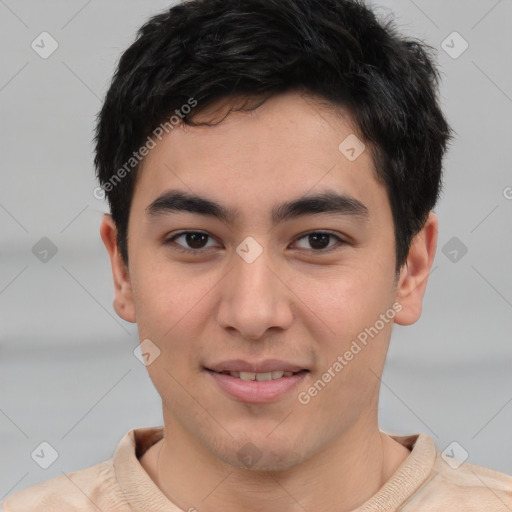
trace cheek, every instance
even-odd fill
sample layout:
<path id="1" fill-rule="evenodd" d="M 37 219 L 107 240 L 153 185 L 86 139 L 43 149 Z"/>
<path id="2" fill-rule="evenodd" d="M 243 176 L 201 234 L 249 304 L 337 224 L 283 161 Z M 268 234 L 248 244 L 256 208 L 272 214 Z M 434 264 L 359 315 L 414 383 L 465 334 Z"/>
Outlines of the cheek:
<path id="1" fill-rule="evenodd" d="M 378 271 L 374 272 L 359 271 L 352 268 L 342 270 L 338 269 L 321 282 L 317 279 L 297 283 L 297 290 L 307 290 L 300 298 L 308 307 L 302 311 L 307 313 L 312 323 L 308 328 L 317 343 L 318 365 L 317 367 L 321 381 L 329 383 L 321 399 L 316 402 L 318 407 L 331 402 L 346 406 L 353 406 L 355 410 L 373 394 L 378 381 L 370 371 L 379 376 L 386 357 L 393 322 L 394 310 L 392 310 L 393 296 L 389 279 Z M 380 315 L 388 312 L 387 323 L 380 320 Z M 313 332 L 311 325 L 317 326 L 317 333 Z"/>
<path id="2" fill-rule="evenodd" d="M 385 312 L 392 304 L 393 296 L 391 282 L 386 275 L 361 269 L 335 269 L 328 274 L 323 275 L 321 279 L 317 276 L 310 278 L 302 276 L 296 278 L 294 290 L 300 290 L 300 302 L 307 306 L 311 318 L 318 323 L 323 324 L 330 338 L 337 339 L 341 341 L 357 335 L 364 328 L 374 324 L 380 314 Z"/>
<path id="3" fill-rule="evenodd" d="M 191 275 L 187 276 L 183 269 L 176 265 L 173 266 L 168 262 L 150 264 L 148 259 L 145 264 L 140 266 L 137 273 L 132 281 L 132 286 L 138 325 L 140 333 L 148 337 L 154 336 L 159 337 L 171 335 L 175 327 L 179 325 L 188 316 L 197 314 L 197 307 L 213 285 L 213 280 L 206 276 Z"/>
<path id="4" fill-rule="evenodd" d="M 157 390 L 167 393 L 173 390 L 179 395 L 180 386 L 175 385 L 177 381 L 185 385 L 190 385 L 189 379 L 193 379 L 198 368 L 198 355 L 202 353 L 200 343 L 204 337 L 203 333 L 205 325 L 212 314 L 210 297 L 212 289 L 217 281 L 212 277 L 205 275 L 198 277 L 188 276 L 176 266 L 172 268 L 168 265 L 146 265 L 135 278 L 134 297 L 139 337 L 140 341 L 148 339 L 158 347 L 160 354 L 157 360 L 146 368 Z"/>

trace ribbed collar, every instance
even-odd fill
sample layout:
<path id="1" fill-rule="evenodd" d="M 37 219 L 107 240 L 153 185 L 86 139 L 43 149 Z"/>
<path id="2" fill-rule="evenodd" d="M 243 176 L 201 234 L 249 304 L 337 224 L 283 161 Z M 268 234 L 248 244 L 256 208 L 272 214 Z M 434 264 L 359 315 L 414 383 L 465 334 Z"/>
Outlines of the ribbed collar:
<path id="1" fill-rule="evenodd" d="M 143 468 L 138 459 L 149 448 L 163 437 L 163 427 L 133 429 L 128 432 L 121 440 L 113 456 L 113 463 L 118 482 L 129 504 L 140 512 L 184 512 L 167 498 L 152 480 Z M 391 512 L 397 510 L 426 480 L 432 471 L 436 460 L 436 450 L 433 440 L 427 435 L 422 433 L 403 437 L 386 434 L 410 450 L 410 454 L 397 469 L 389 480 L 371 498 L 353 512 Z"/>
<path id="2" fill-rule="evenodd" d="M 406 458 L 389 479 L 373 496 L 353 512 L 393 512 L 399 509 L 419 488 L 427 479 L 433 470 L 437 455 L 434 441 L 427 435 L 423 433 L 415 435 L 403 436 L 387 435 L 407 448 L 411 451 L 410 455 Z"/>

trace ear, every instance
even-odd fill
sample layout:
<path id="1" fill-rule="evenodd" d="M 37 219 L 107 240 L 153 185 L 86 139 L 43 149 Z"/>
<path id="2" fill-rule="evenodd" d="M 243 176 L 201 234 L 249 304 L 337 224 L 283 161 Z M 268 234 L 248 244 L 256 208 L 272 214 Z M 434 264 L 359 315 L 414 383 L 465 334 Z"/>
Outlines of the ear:
<path id="1" fill-rule="evenodd" d="M 114 301 L 113 303 L 114 309 L 119 316 L 126 321 L 136 323 L 136 318 L 130 278 L 128 270 L 123 261 L 117 243 L 117 228 L 110 214 L 105 214 L 102 219 L 100 229 L 100 234 L 104 244 L 110 256 L 111 266 L 114 284 Z"/>
<path id="2" fill-rule="evenodd" d="M 395 315 L 395 323 L 402 325 L 409 325 L 414 323 L 421 317 L 423 297 L 426 289 L 428 278 L 434 259 L 436 250 L 438 234 L 438 220 L 436 215 L 431 211 L 424 226 L 418 234 L 413 238 L 407 259 L 401 269 L 397 284 L 396 300 L 402 305 L 402 310 Z"/>

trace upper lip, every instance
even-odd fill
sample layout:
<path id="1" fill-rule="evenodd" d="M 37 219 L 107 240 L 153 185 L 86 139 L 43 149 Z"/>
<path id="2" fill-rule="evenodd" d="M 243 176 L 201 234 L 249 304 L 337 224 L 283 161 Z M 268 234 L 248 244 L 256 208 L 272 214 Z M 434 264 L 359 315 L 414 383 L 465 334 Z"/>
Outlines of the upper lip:
<path id="1" fill-rule="evenodd" d="M 298 372 L 306 369 L 305 367 L 281 360 L 275 359 L 269 359 L 257 362 L 251 362 L 240 359 L 234 359 L 225 361 L 215 364 L 206 366 L 207 369 L 217 372 L 246 372 L 263 373 L 275 371 Z"/>

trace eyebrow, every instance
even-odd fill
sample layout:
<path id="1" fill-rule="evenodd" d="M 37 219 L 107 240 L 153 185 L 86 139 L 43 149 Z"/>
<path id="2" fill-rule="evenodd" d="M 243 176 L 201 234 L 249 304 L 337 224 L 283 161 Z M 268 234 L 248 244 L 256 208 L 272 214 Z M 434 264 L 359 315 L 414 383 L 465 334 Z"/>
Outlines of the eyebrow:
<path id="1" fill-rule="evenodd" d="M 366 222 L 369 218 L 368 208 L 360 201 L 349 195 L 327 191 L 320 193 L 301 197 L 274 207 L 271 214 L 271 218 L 274 225 L 295 218 L 308 215 L 329 214 L 357 217 Z M 147 216 L 156 217 L 183 211 L 215 218 L 232 225 L 240 216 L 239 210 L 231 208 L 200 196 L 177 190 L 170 190 L 157 197 L 146 209 Z"/>

